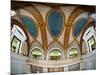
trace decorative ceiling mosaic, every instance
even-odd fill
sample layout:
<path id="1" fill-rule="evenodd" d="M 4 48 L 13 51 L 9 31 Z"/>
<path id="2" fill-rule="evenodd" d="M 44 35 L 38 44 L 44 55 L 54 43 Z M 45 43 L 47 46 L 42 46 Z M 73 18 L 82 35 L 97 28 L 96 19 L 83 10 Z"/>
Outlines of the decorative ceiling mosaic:
<path id="1" fill-rule="evenodd" d="M 50 13 L 48 17 L 48 26 L 52 35 L 55 37 L 58 37 L 62 29 L 63 25 L 63 17 L 61 13 L 57 11 L 54 11 Z"/>
<path id="2" fill-rule="evenodd" d="M 27 16 L 23 16 L 22 19 L 23 24 L 24 22 L 24 26 L 25 24 L 27 28 L 30 33 L 33 37 L 36 37 L 38 33 L 35 21 L 32 20 L 34 19 L 32 19 Z"/>
<path id="3" fill-rule="evenodd" d="M 76 38 L 80 33 L 86 24 L 88 20 L 86 18 L 82 18 L 78 20 L 75 24 L 75 25 L 74 29 L 73 34 Z"/>

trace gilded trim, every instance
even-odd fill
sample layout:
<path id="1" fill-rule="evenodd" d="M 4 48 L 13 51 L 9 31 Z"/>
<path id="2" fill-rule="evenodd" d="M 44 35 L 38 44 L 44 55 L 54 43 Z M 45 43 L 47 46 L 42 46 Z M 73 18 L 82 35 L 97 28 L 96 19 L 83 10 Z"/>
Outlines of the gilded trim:
<path id="1" fill-rule="evenodd" d="M 42 38 L 43 48 L 46 49 L 47 49 L 47 38 L 46 31 L 45 24 L 41 15 L 39 11 L 33 6 L 32 6 L 28 8 L 25 8 L 23 9 L 29 12 L 35 17 L 37 21 L 39 26 L 40 26 L 40 30 L 42 35 L 41 34 Z M 29 8 L 32 8 L 32 10 L 29 10 Z M 34 10 L 34 14 L 33 12 Z"/>

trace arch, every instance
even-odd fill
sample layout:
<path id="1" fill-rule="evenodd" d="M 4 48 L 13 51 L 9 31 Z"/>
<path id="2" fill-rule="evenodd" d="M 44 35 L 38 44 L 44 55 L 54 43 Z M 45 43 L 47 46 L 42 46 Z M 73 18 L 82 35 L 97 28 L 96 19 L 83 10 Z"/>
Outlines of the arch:
<path id="1" fill-rule="evenodd" d="M 64 40 L 64 49 L 68 48 L 68 43 L 69 37 L 68 36 L 70 35 L 70 31 L 74 24 L 73 23 L 76 18 L 77 17 L 81 14 L 85 12 L 87 12 L 87 11 L 82 9 L 81 7 L 78 7 L 73 10 L 68 18 L 66 25 L 65 33 Z M 67 45 L 66 46 L 66 44 L 67 44 Z"/>
<path id="2" fill-rule="evenodd" d="M 78 15 L 79 15 L 85 12 L 94 13 L 95 13 L 95 7 L 90 7 L 86 6 L 82 7 L 84 6 L 81 6 L 77 7 L 77 8 L 73 10 L 68 19 L 68 23 L 70 23 L 74 22 L 74 21 Z"/>
<path id="3" fill-rule="evenodd" d="M 59 60 L 57 59 L 61 60 L 59 59 L 65 59 L 64 54 L 62 50 L 58 48 L 53 48 L 49 50 L 47 54 L 47 60 L 52 58 L 49 57 L 52 56 L 50 57 L 54 57 L 54 59 Z M 57 58 L 58 57 L 60 58 Z"/>
<path id="4" fill-rule="evenodd" d="M 38 28 L 36 22 L 28 16 L 23 16 L 22 15 L 21 20 L 28 30 L 31 35 L 35 38 L 37 37 L 38 33 Z"/>
<path id="5" fill-rule="evenodd" d="M 42 49 L 42 46 L 40 42 L 36 40 L 32 41 L 32 43 L 30 45 L 30 49 L 31 51 L 34 47 L 38 47 Z"/>
<path id="6" fill-rule="evenodd" d="M 79 53 L 77 49 L 78 48 L 71 48 L 68 54 L 68 56 L 69 58 L 76 57 L 80 54 L 77 53 Z"/>
<path id="7" fill-rule="evenodd" d="M 69 56 L 68 52 L 69 53 L 72 48 L 73 50 L 73 48 L 78 50 L 78 56 L 82 55 L 81 54 L 80 47 L 76 40 L 73 40 L 69 45 L 69 46 L 66 53 L 67 54 L 66 57 L 67 59 L 69 57 L 68 54 Z"/>
<path id="8" fill-rule="evenodd" d="M 69 46 L 65 45 L 69 43 L 67 43 L 69 39 L 68 35 L 69 37 L 70 34 L 69 33 L 74 24 L 73 23 L 78 16 L 83 13 L 87 12 L 91 13 L 95 13 L 95 7 L 91 7 L 83 6 L 85 7 L 81 6 L 83 7 L 79 6 L 80 7 L 77 7 L 73 10 L 68 18 L 68 20 L 66 26 L 64 40 L 67 40 L 65 41 L 64 41 L 64 45 L 65 49 Z M 68 28 L 68 26 L 69 26 L 69 27 Z"/>
<path id="9" fill-rule="evenodd" d="M 24 8 L 23 9 L 29 12 L 34 16 L 37 21 L 41 31 L 41 33 L 42 35 L 43 33 L 42 38 L 43 47 L 46 51 L 47 47 L 47 41 L 46 30 L 45 26 L 46 27 L 45 21 L 44 23 L 43 18 L 39 11 L 33 6 L 35 5 L 31 5 L 31 6 Z M 30 11 L 30 9 L 31 9 L 31 10 Z"/>
<path id="10" fill-rule="evenodd" d="M 43 50 L 38 47 L 34 47 L 31 51 L 30 54 L 30 58 L 32 58 L 35 59 L 33 58 L 43 60 L 44 59 L 44 55 Z"/>
<path id="11" fill-rule="evenodd" d="M 82 38 L 86 43 L 87 47 L 87 51 L 88 53 L 91 52 L 96 49 L 96 39 L 95 41 L 96 37 L 96 34 L 93 26 L 90 26 L 85 32 Z"/>
<path id="12" fill-rule="evenodd" d="M 81 50 L 82 50 L 82 42 L 84 41 L 83 38 L 83 37 L 85 33 L 88 29 L 89 28 L 93 26 L 95 31 L 96 24 L 95 21 L 92 21 L 88 23 L 84 29 L 81 36 L 80 42 L 80 46 Z M 81 52 L 82 55 L 82 51 Z"/>
<path id="13" fill-rule="evenodd" d="M 59 36 L 61 33 L 64 26 L 64 21 L 65 23 L 64 19 L 65 21 L 65 17 L 63 12 L 59 10 L 50 10 L 47 14 L 47 18 L 46 16 L 47 20 L 47 26 L 50 33 L 53 38 L 55 38 L 59 37 Z"/>
<path id="14" fill-rule="evenodd" d="M 27 39 L 27 38 L 24 32 L 18 25 L 14 24 L 12 30 L 13 32 L 15 28 L 16 30 L 17 28 L 17 30 L 20 34 L 21 35 L 26 39 Z"/>
<path id="15" fill-rule="evenodd" d="M 29 57 L 31 57 L 31 53 L 34 49 L 38 49 L 41 50 L 41 51 L 43 55 L 42 54 L 42 58 L 43 60 L 45 55 L 44 50 L 41 44 L 37 41 L 33 41 L 30 46 L 30 50 Z"/>
<path id="16" fill-rule="evenodd" d="M 87 11 L 82 9 L 83 8 L 78 7 L 77 8 L 73 10 L 68 19 L 68 23 L 71 23 L 72 24 L 76 18 L 76 17 L 85 12 Z"/>
<path id="17" fill-rule="evenodd" d="M 14 25 L 15 25 L 19 26 L 17 27 L 19 28 L 23 31 L 25 35 L 22 36 L 26 36 L 27 39 L 26 40 L 28 48 L 29 51 L 30 44 L 29 37 L 26 29 L 20 22 L 15 19 L 11 19 L 11 31 Z M 29 53 L 29 52 L 28 50 L 27 57 Z M 22 34 L 23 34 L 23 33 L 22 32 Z"/>
<path id="18" fill-rule="evenodd" d="M 63 52 L 64 50 L 63 45 L 58 41 L 57 40 L 55 41 L 56 40 L 53 41 L 48 45 L 47 50 L 48 51 L 52 48 L 58 48 L 62 50 Z"/>
<path id="19" fill-rule="evenodd" d="M 72 47 L 68 49 L 70 50 L 67 51 L 67 58 L 71 58 L 80 56 L 80 52 L 78 48 L 76 47 Z"/>
<path id="20" fill-rule="evenodd" d="M 31 5 L 31 6 L 24 8 L 23 9 L 31 13 L 35 18 L 40 26 L 41 26 L 41 25 L 44 21 L 43 22 L 43 18 L 39 11 L 33 6 L 35 5 Z M 31 10 L 30 11 L 30 9 L 31 9 Z"/>

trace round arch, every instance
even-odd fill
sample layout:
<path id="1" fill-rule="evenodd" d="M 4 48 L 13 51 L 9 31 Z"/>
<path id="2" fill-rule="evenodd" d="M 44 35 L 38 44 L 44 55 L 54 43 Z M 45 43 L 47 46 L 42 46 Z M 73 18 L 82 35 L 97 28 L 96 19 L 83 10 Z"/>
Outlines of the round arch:
<path id="1" fill-rule="evenodd" d="M 77 17 L 81 14 L 86 12 L 95 13 L 95 8 L 93 6 L 92 8 L 88 7 L 78 7 L 74 9 L 71 13 L 66 24 L 65 34 L 64 39 L 64 40 L 68 40 L 66 41 L 64 41 L 64 46 L 66 50 L 67 46 L 66 43 L 68 42 L 69 38 L 68 36 L 71 35 L 69 33 L 71 29 L 71 26 L 72 28 L 74 24 L 73 23 Z M 69 29 L 68 27 L 69 25 Z M 69 31 L 69 32 L 68 33 L 68 31 Z"/>
<path id="2" fill-rule="evenodd" d="M 77 17 L 81 14 L 85 12 L 87 12 L 79 7 L 77 7 L 77 8 L 73 10 L 69 17 L 67 22 L 72 24 L 72 21 L 73 23 L 76 18 Z"/>
<path id="3" fill-rule="evenodd" d="M 30 56 L 28 57 L 32 58 L 39 59 L 43 60 L 44 58 L 44 53 L 42 49 L 38 47 L 35 47 L 31 49 L 30 52 Z"/>
<path id="4" fill-rule="evenodd" d="M 88 7 L 86 6 L 82 7 L 84 6 L 80 7 L 82 6 L 78 7 L 77 8 L 73 10 L 68 19 L 68 23 L 70 23 L 75 22 L 73 21 L 77 18 L 75 17 L 79 17 L 77 16 L 83 13 L 86 12 L 94 13 L 95 12 L 95 8 L 93 7 Z"/>
<path id="5" fill-rule="evenodd" d="M 21 28 L 24 32 L 26 37 L 27 37 L 26 41 L 27 43 L 28 49 L 29 51 L 30 44 L 29 37 L 26 29 L 20 22 L 15 19 L 11 19 L 11 31 L 14 25 L 16 25 Z M 28 50 L 27 56 L 28 56 L 29 52 Z"/>
<path id="6" fill-rule="evenodd" d="M 68 49 L 67 54 L 67 58 L 71 58 L 80 56 L 80 52 L 78 48 L 76 47 L 72 47 Z"/>
<path id="7" fill-rule="evenodd" d="M 88 28 L 90 28 L 92 25 L 95 29 L 96 26 L 95 23 L 96 25 L 95 21 L 92 21 L 88 23 L 84 29 L 82 33 L 82 35 L 80 41 L 80 49 L 82 50 L 82 42 L 84 41 L 83 38 L 84 35 Z M 82 51 L 81 52 L 82 55 Z"/>
<path id="8" fill-rule="evenodd" d="M 43 48 L 40 42 L 39 42 L 35 40 L 35 41 L 32 42 L 30 46 L 30 51 L 29 49 L 30 53 L 29 51 L 29 57 L 31 57 L 31 52 L 35 49 L 39 49 L 42 53 L 42 59 L 46 58 L 44 57 L 45 55 L 44 49 Z"/>
<path id="9" fill-rule="evenodd" d="M 81 14 L 85 12 L 87 12 L 87 11 L 82 9 L 81 7 L 78 7 L 73 10 L 68 18 L 68 20 L 66 24 L 65 34 L 64 39 L 65 40 L 67 41 L 64 41 L 64 49 L 68 48 L 68 43 L 69 37 L 68 36 L 70 35 L 70 31 L 74 24 L 73 24 L 76 18 Z M 67 44 L 67 45 L 66 46 L 66 44 Z"/>
<path id="10" fill-rule="evenodd" d="M 47 47 L 47 40 L 46 31 L 46 27 L 44 26 L 46 26 L 42 16 L 40 12 L 33 6 L 35 5 L 30 6 L 25 8 L 22 8 L 32 14 L 37 21 L 40 28 L 41 33 L 42 35 L 43 33 L 42 38 L 43 47 L 46 51 Z M 31 9 L 31 10 L 30 11 L 30 9 Z"/>
<path id="11" fill-rule="evenodd" d="M 59 48 L 53 48 L 49 50 L 47 54 L 47 59 L 46 57 L 47 60 L 50 59 L 50 56 L 54 57 L 55 60 L 61 59 L 65 59 L 64 54 L 64 52 Z M 51 54 L 50 55 L 50 53 L 51 53 Z M 58 58 L 57 59 L 57 57 L 58 57 Z M 51 57 L 51 59 L 52 59 L 52 58 Z"/>

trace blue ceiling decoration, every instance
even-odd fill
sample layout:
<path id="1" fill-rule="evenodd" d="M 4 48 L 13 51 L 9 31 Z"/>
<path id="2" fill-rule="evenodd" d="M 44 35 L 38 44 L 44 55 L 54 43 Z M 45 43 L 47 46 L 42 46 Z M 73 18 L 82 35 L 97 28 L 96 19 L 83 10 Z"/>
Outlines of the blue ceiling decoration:
<path id="1" fill-rule="evenodd" d="M 63 17 L 60 12 L 56 11 L 54 11 L 50 13 L 48 17 L 48 24 L 50 32 L 53 36 L 58 37 L 62 29 L 63 25 Z"/>
<path id="2" fill-rule="evenodd" d="M 27 16 L 23 16 L 22 19 L 23 24 L 26 25 L 27 28 L 30 34 L 34 37 L 36 37 L 38 32 L 37 31 L 36 23 L 30 18 Z"/>
<path id="3" fill-rule="evenodd" d="M 86 24 L 87 23 L 87 19 L 86 18 L 82 18 L 78 20 L 75 24 L 74 31 L 73 29 L 73 34 L 75 37 L 79 36 L 80 33 Z"/>

